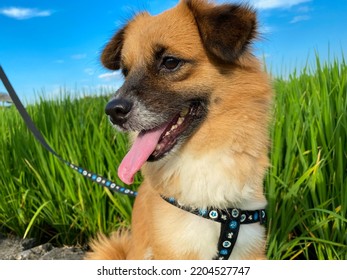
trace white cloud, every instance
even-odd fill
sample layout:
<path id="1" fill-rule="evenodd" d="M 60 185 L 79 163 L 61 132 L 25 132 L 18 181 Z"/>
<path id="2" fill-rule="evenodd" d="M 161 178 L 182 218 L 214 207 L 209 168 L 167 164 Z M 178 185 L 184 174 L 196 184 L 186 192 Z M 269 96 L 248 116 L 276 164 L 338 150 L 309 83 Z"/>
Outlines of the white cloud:
<path id="1" fill-rule="evenodd" d="M 296 16 L 289 22 L 292 24 L 297 23 L 302 21 L 306 21 L 310 19 L 311 17 L 307 15 L 298 15 L 300 16 Z"/>
<path id="2" fill-rule="evenodd" d="M 49 10 L 43 10 L 27 8 L 11 7 L 7 8 L 4 8 L 0 9 L 0 14 L 5 16 L 19 20 L 23 20 L 32 18 L 37 17 L 46 17 L 51 16 L 53 12 Z"/>
<path id="3" fill-rule="evenodd" d="M 250 3 L 253 4 L 254 7 L 258 9 L 266 9 L 285 8 L 289 8 L 296 5 L 303 3 L 309 2 L 312 0 L 251 0 Z"/>
<path id="4" fill-rule="evenodd" d="M 101 79 L 103 79 L 101 80 L 109 81 L 117 79 L 117 80 L 121 80 L 122 78 L 121 72 L 119 71 L 114 71 L 116 72 L 106 73 L 102 74 L 97 77 Z"/>
<path id="5" fill-rule="evenodd" d="M 260 34 L 267 34 L 274 33 L 276 30 L 276 28 L 272 26 L 266 25 L 265 24 L 260 26 L 259 25 L 259 30 L 258 30 Z"/>

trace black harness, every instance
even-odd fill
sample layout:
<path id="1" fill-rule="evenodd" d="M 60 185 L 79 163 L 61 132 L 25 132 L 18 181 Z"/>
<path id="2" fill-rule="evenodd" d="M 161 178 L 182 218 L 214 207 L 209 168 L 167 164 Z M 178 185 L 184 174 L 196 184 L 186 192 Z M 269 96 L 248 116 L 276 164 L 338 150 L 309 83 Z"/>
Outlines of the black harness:
<path id="1" fill-rule="evenodd" d="M 257 223 L 264 224 L 266 220 L 266 214 L 265 209 L 249 211 L 235 208 L 222 209 L 210 208 L 205 209 L 199 208 L 195 208 L 187 206 L 180 205 L 174 198 L 161 197 L 172 205 L 177 207 L 183 210 L 203 218 L 208 219 L 221 224 L 220 237 L 219 235 L 218 248 L 217 255 L 212 259 L 217 260 L 227 260 L 230 256 L 236 243 L 241 223 L 242 224 L 248 224 Z"/>
<path id="2" fill-rule="evenodd" d="M 241 224 L 246 224 L 257 223 L 264 224 L 266 217 L 266 213 L 264 209 L 250 211 L 233 208 L 223 210 L 213 208 L 203 209 L 190 207 L 181 205 L 173 198 L 169 198 L 161 197 L 172 205 L 203 218 L 204 218 L 221 223 L 221 229 L 218 244 L 218 252 L 214 259 L 219 260 L 227 260 L 230 256 L 235 245 Z M 20 100 L 8 79 L 0 64 L 0 77 L 12 100 L 30 131 L 32 132 L 35 137 L 42 145 L 46 149 L 64 163 L 80 174 L 98 184 L 115 192 L 129 196 L 136 197 L 138 193 L 124 187 L 120 186 L 113 182 L 95 173 L 89 171 L 81 167 L 68 162 L 55 152 L 52 147 L 48 144 L 41 133 L 37 128 Z"/>

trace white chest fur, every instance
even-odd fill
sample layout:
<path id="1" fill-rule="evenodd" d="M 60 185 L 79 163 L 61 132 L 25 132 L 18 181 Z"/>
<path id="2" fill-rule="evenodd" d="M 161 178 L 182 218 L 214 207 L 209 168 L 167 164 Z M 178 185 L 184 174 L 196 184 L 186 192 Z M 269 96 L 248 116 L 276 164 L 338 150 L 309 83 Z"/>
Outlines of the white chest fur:
<path id="1" fill-rule="evenodd" d="M 255 160 L 251 159 L 249 155 L 242 155 L 244 163 L 241 164 L 235 160 L 234 151 L 220 149 L 197 156 L 187 153 L 182 153 L 178 156 L 172 156 L 167 162 L 161 163 L 159 168 L 166 171 L 161 173 L 163 183 L 165 191 L 180 201 L 180 203 L 201 208 L 209 207 L 222 208 L 235 207 L 247 210 L 255 210 L 266 206 L 266 200 L 262 193 L 262 174 L 258 174 Z M 174 187 L 170 179 L 175 178 Z"/>
<path id="2" fill-rule="evenodd" d="M 209 207 L 221 208 L 236 207 L 246 210 L 254 210 L 266 207 L 266 199 L 262 196 L 254 196 L 254 190 L 262 186 L 253 186 L 252 181 L 241 175 L 240 171 L 230 151 L 220 151 L 218 154 L 214 153 L 201 155 L 198 159 L 189 154 L 184 153 L 178 158 L 171 158 L 165 165 L 165 171 L 164 176 L 167 176 L 167 180 L 174 177 L 178 178 L 177 183 L 174 187 L 167 185 L 167 191 L 173 196 L 177 198 L 180 204 L 203 208 Z M 179 209 L 177 209 L 177 216 L 167 220 L 161 225 L 169 230 L 168 237 L 171 246 L 171 250 L 175 250 L 179 254 L 183 254 L 187 252 L 198 252 L 200 259 L 212 259 L 217 254 L 217 245 L 220 233 L 220 224 L 216 222 L 199 217 Z M 230 259 L 241 259 L 246 257 L 246 253 L 251 251 L 265 236 L 265 229 L 259 224 L 250 224 L 248 225 L 241 225 L 237 241 Z"/>

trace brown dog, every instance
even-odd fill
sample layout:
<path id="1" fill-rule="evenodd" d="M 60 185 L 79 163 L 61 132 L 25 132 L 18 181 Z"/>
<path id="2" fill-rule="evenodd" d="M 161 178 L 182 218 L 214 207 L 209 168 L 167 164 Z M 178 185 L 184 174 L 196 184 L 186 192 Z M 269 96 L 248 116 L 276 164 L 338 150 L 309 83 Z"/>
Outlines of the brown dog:
<path id="1" fill-rule="evenodd" d="M 102 54 L 102 62 L 109 69 L 122 70 L 126 80 L 107 106 L 106 111 L 112 123 L 120 130 L 132 132 L 133 145 L 118 169 L 119 177 L 127 184 L 131 184 L 135 173 L 141 169 L 144 179 L 134 205 L 131 232 L 116 233 L 109 238 L 101 236 L 90 244 L 93 252 L 88 254 L 87 259 L 212 259 L 217 257 L 221 259 L 265 259 L 265 229 L 259 222 L 266 212 L 261 211 L 266 205 L 262 184 L 268 163 L 268 114 L 271 101 L 271 90 L 267 76 L 261 70 L 261 65 L 250 52 L 249 45 L 256 36 L 256 16 L 254 11 L 246 6 L 226 4 L 218 5 L 203 0 L 182 0 L 177 6 L 157 16 L 151 16 L 146 13 L 139 14 L 114 36 Z M 213 221 L 218 217 L 229 221 L 224 230 L 220 222 Z M 249 221 L 242 224 L 246 216 Z"/>

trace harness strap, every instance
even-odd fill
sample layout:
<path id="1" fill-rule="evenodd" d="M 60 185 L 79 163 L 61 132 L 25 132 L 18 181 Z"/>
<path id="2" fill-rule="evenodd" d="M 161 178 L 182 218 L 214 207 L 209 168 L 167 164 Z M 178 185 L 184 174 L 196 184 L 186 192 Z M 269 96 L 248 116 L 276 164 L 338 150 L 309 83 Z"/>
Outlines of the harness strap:
<path id="1" fill-rule="evenodd" d="M 163 199 L 172 205 L 177 207 L 183 210 L 196 215 L 200 217 L 221 223 L 221 227 L 219 239 L 217 247 L 218 249 L 217 255 L 214 258 L 214 260 L 227 260 L 230 256 L 236 243 L 241 223 L 242 224 L 246 224 L 257 223 L 264 224 L 266 220 L 266 214 L 265 209 L 255 210 L 243 210 L 236 208 L 219 209 L 213 208 L 209 208 L 205 209 L 201 208 L 195 208 L 179 204 L 177 200 L 173 198 L 167 198 L 162 196 Z"/>

